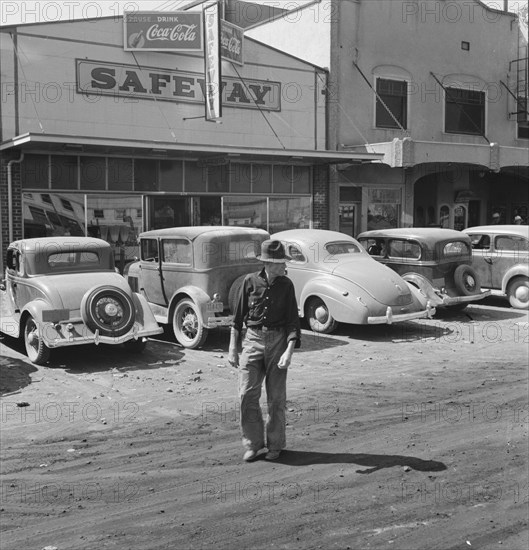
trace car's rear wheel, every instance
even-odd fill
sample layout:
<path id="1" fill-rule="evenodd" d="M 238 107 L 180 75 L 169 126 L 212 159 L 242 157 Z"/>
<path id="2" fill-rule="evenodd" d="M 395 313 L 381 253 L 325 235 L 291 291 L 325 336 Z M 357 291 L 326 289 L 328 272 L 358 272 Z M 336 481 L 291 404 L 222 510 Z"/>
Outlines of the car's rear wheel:
<path id="1" fill-rule="evenodd" d="M 200 347 L 204 344 L 208 334 L 208 329 L 204 327 L 203 323 L 201 319 L 197 305 L 190 299 L 182 299 L 176 306 L 173 317 L 173 331 L 178 342 L 186 348 L 193 349 Z"/>
<path id="2" fill-rule="evenodd" d="M 24 328 L 24 342 L 27 355 L 31 362 L 38 365 L 43 365 L 47 363 L 50 357 L 51 351 L 44 342 L 41 336 L 40 330 L 41 328 L 37 322 L 30 315 L 26 320 Z"/>
<path id="3" fill-rule="evenodd" d="M 100 334 L 104 336 L 117 337 L 127 333 L 133 326 L 135 318 L 135 309 L 131 298 L 126 292 L 119 288 L 112 286 L 99 286 L 88 291 L 84 296 L 81 303 L 81 313 L 83 320 L 88 327 L 94 332 L 98 330 Z"/>
<path id="4" fill-rule="evenodd" d="M 456 288 L 462 295 L 467 296 L 475 295 L 481 293 L 481 283 L 477 273 L 470 265 L 459 265 L 454 272 L 454 280 Z"/>
<path id="5" fill-rule="evenodd" d="M 526 310 L 529 309 L 529 278 L 525 277 L 517 277 L 510 282 L 507 288 L 507 294 L 510 304 L 513 308 Z"/>
<path id="6" fill-rule="evenodd" d="M 331 315 L 327 306 L 323 300 L 317 297 L 313 297 L 309 299 L 306 308 L 306 315 L 311 329 L 315 332 L 327 334 L 333 332 L 336 328 L 338 323 Z"/>

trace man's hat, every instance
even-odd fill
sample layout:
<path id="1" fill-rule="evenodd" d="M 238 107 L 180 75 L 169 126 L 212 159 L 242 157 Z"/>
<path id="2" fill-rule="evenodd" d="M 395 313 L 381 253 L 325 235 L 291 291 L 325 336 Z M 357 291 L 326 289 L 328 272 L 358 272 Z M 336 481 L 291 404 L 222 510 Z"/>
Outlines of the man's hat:
<path id="1" fill-rule="evenodd" d="M 261 262 L 282 263 L 286 263 L 286 257 L 284 248 L 281 242 L 276 240 L 267 240 L 261 243 L 261 254 L 258 258 Z"/>
<path id="2" fill-rule="evenodd" d="M 522 221 L 522 220 L 521 216 L 517 215 L 514 217 L 514 221 Z"/>
<path id="3" fill-rule="evenodd" d="M 498 213 L 493 213 L 492 218 L 500 218 L 500 214 Z"/>

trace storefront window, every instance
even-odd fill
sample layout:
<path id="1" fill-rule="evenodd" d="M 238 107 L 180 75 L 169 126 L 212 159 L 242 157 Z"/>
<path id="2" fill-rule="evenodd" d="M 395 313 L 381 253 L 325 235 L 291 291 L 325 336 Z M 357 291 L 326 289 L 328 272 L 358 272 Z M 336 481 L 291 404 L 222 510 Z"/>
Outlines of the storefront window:
<path id="1" fill-rule="evenodd" d="M 223 197 L 223 225 L 241 226 L 245 226 L 261 228 L 266 230 L 268 226 L 267 205 L 267 198 L 247 196 L 248 197 Z"/>
<path id="2" fill-rule="evenodd" d="M 21 177 L 23 188 L 30 189 L 47 189 L 49 186 L 49 155 L 38 155 L 26 154 L 21 166 Z"/>
<path id="3" fill-rule="evenodd" d="M 369 188 L 368 193 L 367 230 L 394 228 L 399 226 L 401 203 L 401 189 L 373 188 Z"/>
<path id="4" fill-rule="evenodd" d="M 270 193 L 272 190 L 272 168 L 270 165 L 256 164 L 252 164 L 252 193 Z"/>
<path id="5" fill-rule="evenodd" d="M 207 188 L 207 171 L 205 167 L 200 166 L 195 162 L 186 162 L 184 164 L 184 170 L 185 192 L 206 192 Z"/>
<path id="6" fill-rule="evenodd" d="M 208 192 L 227 192 L 229 189 L 229 175 L 228 166 L 222 165 L 224 166 L 209 166 L 207 170 Z"/>
<path id="7" fill-rule="evenodd" d="M 309 194 L 311 190 L 310 184 L 311 178 L 311 171 L 309 167 L 303 166 L 293 166 L 293 193 L 298 194 Z"/>
<path id="8" fill-rule="evenodd" d="M 245 193 L 247 194 L 251 192 L 252 168 L 251 164 L 231 164 L 229 168 L 230 172 L 230 191 L 233 193 Z"/>
<path id="9" fill-rule="evenodd" d="M 183 191 L 183 161 L 161 160 L 159 164 L 160 170 L 160 191 L 175 192 L 179 192 Z"/>
<path id="10" fill-rule="evenodd" d="M 275 193 L 290 194 L 292 191 L 292 166 L 288 165 L 275 165 L 273 168 L 273 192 Z"/>
<path id="11" fill-rule="evenodd" d="M 51 185 L 53 189 L 78 189 L 78 156 L 67 156 L 51 155 L 51 162 L 50 172 L 51 176 Z"/>
<path id="12" fill-rule="evenodd" d="M 311 216 L 311 197 L 297 197 L 295 198 L 270 198 L 270 204 L 269 208 L 270 216 L 268 231 L 274 233 L 288 229 L 303 228 L 309 228 Z"/>
<path id="13" fill-rule="evenodd" d="M 137 191 L 158 191 L 158 182 L 157 161 L 145 159 L 136 159 L 134 162 L 134 189 Z"/>
<path id="14" fill-rule="evenodd" d="M 133 188 L 132 182 L 133 178 L 133 174 L 132 159 L 124 158 L 114 158 L 110 157 L 108 160 L 108 189 L 114 191 L 131 191 Z"/>
<path id="15" fill-rule="evenodd" d="M 133 260 L 135 256 L 139 256 L 137 241 L 138 236 L 142 229 L 143 220 L 141 196 L 113 195 L 96 196 L 92 195 L 86 195 L 87 205 L 87 221 L 88 235 L 105 240 L 113 247 L 116 265 L 122 273 L 125 265 Z"/>
<path id="16" fill-rule="evenodd" d="M 67 235 L 80 236 L 84 235 L 85 220 L 84 201 L 84 195 L 74 194 L 40 193 L 23 193 L 24 231 L 24 238 L 52 236 L 63 236 Z"/>
<path id="17" fill-rule="evenodd" d="M 80 157 L 80 165 L 81 187 L 82 190 L 104 190 L 106 187 L 106 159 L 103 157 Z"/>

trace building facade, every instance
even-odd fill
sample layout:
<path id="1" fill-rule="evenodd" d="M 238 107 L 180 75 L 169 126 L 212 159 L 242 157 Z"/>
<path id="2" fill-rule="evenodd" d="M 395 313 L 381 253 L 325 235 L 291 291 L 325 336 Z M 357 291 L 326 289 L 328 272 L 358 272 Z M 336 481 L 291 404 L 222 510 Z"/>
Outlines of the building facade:
<path id="1" fill-rule="evenodd" d="M 114 18 L 25 25 L 0 29 L 1 78 L 0 147 L 0 212 L 2 264 L 8 242 L 23 237 L 64 234 L 97 236 L 113 243 L 120 266 L 136 254 L 136 237 L 140 231 L 170 226 L 228 224 L 253 225 L 274 232 L 290 227 L 326 226 L 328 222 L 327 192 L 329 183 L 329 166 L 335 163 L 372 161 L 382 156 L 364 153 L 327 151 L 327 115 L 324 91 L 328 84 L 325 70 L 250 39 L 243 39 L 243 64 L 222 61 L 222 118 L 216 122 L 205 121 L 204 51 L 139 51 L 125 48 L 123 18 Z"/>
<path id="2" fill-rule="evenodd" d="M 325 0 L 308 5 L 294 25 L 293 15 L 254 29 L 249 34 L 257 39 L 273 41 L 274 34 L 280 37 L 286 51 L 296 54 L 296 45 L 316 33 L 328 33 L 330 76 L 328 94 L 330 121 L 329 149 L 383 153 L 383 162 L 369 165 L 338 165 L 332 171 L 329 199 L 329 227 L 355 235 L 366 229 L 405 226 L 438 226 L 458 229 L 489 222 L 493 213 L 498 212 L 503 223 L 511 223 L 517 214 L 528 222 L 529 190 L 529 131 L 527 113 L 527 40 L 522 34 L 517 16 L 504 10 L 492 9 L 480 1 L 456 2 L 445 0 L 354 0 Z M 292 30 L 288 41 L 285 32 L 273 32 L 274 27 Z"/>

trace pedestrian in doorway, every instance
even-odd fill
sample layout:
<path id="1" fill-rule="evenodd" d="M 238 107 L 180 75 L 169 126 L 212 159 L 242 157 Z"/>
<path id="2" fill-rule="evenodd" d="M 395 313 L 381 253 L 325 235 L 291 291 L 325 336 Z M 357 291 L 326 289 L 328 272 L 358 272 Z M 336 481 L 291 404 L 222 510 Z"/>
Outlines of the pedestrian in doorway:
<path id="1" fill-rule="evenodd" d="M 294 349 L 300 347 L 300 321 L 293 283 L 286 275 L 286 257 L 284 247 L 280 241 L 268 240 L 262 243 L 260 259 L 263 263 L 262 270 L 246 276 L 242 285 L 232 323 L 228 360 L 230 364 L 239 368 L 240 417 L 243 447 L 246 449 L 242 460 L 251 461 L 257 457 L 258 452 L 266 446 L 268 450 L 264 459 L 276 460 L 286 445 L 286 391 L 287 369 L 290 364 Z M 265 425 L 259 402 L 264 380 L 266 389 L 268 414 Z M 247 327 L 240 356 L 237 348 L 244 323 Z"/>
<path id="2" fill-rule="evenodd" d="M 500 220 L 501 218 L 500 213 L 496 212 L 492 214 L 492 224 L 495 225 L 500 224 Z"/>
<path id="3" fill-rule="evenodd" d="M 523 220 L 522 221 L 522 217 L 518 215 L 517 214 L 514 218 L 514 224 L 519 225 L 521 225 Z"/>

